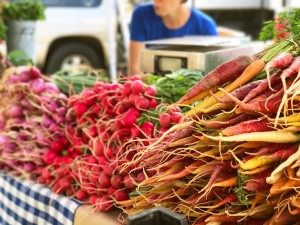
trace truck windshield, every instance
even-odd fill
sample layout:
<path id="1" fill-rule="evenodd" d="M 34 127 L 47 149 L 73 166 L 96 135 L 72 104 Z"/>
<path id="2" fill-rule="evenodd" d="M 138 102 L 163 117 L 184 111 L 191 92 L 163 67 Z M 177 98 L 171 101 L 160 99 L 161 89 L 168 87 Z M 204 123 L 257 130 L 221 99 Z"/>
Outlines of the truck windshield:
<path id="1" fill-rule="evenodd" d="M 100 5 L 102 1 L 103 0 L 41 0 L 42 4 L 46 7 L 96 7 Z"/>

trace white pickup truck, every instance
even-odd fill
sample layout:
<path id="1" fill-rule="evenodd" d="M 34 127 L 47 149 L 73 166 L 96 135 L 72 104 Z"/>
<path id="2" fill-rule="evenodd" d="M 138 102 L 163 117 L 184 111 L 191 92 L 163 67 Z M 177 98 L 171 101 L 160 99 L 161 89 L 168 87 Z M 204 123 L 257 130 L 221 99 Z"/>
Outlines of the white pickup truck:
<path id="1" fill-rule="evenodd" d="M 36 28 L 36 57 L 35 62 L 46 74 L 50 74 L 60 69 L 68 68 L 71 65 L 87 65 L 96 68 L 108 68 L 111 51 L 110 45 L 114 43 L 121 43 L 118 35 L 118 31 L 115 1 L 109 0 L 40 0 L 46 8 L 45 12 L 46 16 L 46 20 L 38 22 Z M 124 43 L 114 48 L 121 53 L 116 55 L 120 58 L 124 52 Z M 115 39 L 111 42 L 111 38 Z M 121 61 L 122 59 L 117 60 Z"/>

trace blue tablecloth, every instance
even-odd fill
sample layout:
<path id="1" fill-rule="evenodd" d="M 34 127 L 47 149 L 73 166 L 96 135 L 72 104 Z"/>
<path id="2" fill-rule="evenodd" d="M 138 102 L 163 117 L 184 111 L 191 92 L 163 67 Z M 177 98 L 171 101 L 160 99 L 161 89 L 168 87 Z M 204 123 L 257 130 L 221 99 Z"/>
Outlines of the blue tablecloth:
<path id="1" fill-rule="evenodd" d="M 64 196 L 55 194 L 47 187 L 29 180 L 25 180 L 5 174 L 0 173 L 0 225 L 72 225 L 74 221 L 74 217 L 76 210 L 80 204 Z"/>

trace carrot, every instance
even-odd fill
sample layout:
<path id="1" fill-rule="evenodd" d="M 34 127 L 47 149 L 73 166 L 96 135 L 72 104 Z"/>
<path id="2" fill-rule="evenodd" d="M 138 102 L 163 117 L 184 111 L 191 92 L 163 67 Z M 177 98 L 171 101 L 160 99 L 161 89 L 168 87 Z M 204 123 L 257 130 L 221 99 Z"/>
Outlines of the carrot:
<path id="1" fill-rule="evenodd" d="M 256 152 L 250 153 L 248 154 L 255 155 L 263 155 L 267 153 L 272 153 L 282 149 L 286 149 L 290 147 L 292 145 L 289 143 L 280 143 L 282 144 L 274 143 L 270 143 L 272 144 L 268 144 L 268 145 L 258 149 Z M 295 147 L 296 149 L 296 146 Z"/>
<path id="2" fill-rule="evenodd" d="M 249 81 L 261 72 L 264 68 L 265 64 L 263 60 L 262 59 L 258 59 L 254 61 L 243 71 L 243 72 L 238 78 L 231 83 L 227 85 L 224 89 L 226 92 L 230 92 L 243 85 Z M 217 101 L 214 96 L 210 96 L 205 99 L 201 102 L 195 107 L 185 113 L 184 115 L 188 117 L 189 116 L 196 115 L 202 111 L 204 109 L 216 103 Z M 222 91 L 218 91 L 220 92 L 215 93 L 215 96 L 220 97 L 218 98 L 225 96 L 225 95 Z"/>
<path id="3" fill-rule="evenodd" d="M 237 185 L 237 177 L 235 176 L 233 177 L 232 177 L 226 180 L 213 184 L 212 187 L 232 187 Z"/>
<path id="4" fill-rule="evenodd" d="M 298 71 L 300 67 L 300 56 L 297 56 L 293 61 L 289 67 L 283 71 L 280 77 L 285 91 L 286 91 L 286 78 L 290 77 L 298 72 Z"/>
<path id="5" fill-rule="evenodd" d="M 212 215 L 205 220 L 205 222 L 209 222 L 213 221 L 225 223 L 236 222 L 243 218 L 244 217 L 236 216 L 230 216 L 226 214 L 214 214 L 216 215 Z"/>
<path id="6" fill-rule="evenodd" d="M 214 169 L 211 175 L 209 180 L 205 186 L 205 187 L 202 188 L 201 192 L 204 191 L 206 192 L 207 189 L 211 189 L 212 184 L 215 182 L 220 173 L 227 171 L 229 172 L 231 168 L 230 169 L 230 165 L 229 163 L 221 162 L 218 166 L 214 167 Z"/>
<path id="7" fill-rule="evenodd" d="M 257 156 L 245 162 L 245 163 L 236 157 L 233 152 L 232 153 L 234 157 L 238 162 L 240 166 L 243 170 L 252 170 L 259 167 L 269 164 L 275 161 L 277 160 L 273 158 L 269 158 L 265 156 Z"/>
<path id="8" fill-rule="evenodd" d="M 240 87 L 229 93 L 233 96 L 240 100 L 243 100 L 248 94 L 250 92 L 254 89 L 256 89 L 262 81 L 263 80 L 257 80 L 259 81 L 254 81 L 247 84 L 243 85 Z M 212 93 L 211 95 L 215 97 L 218 101 L 218 102 L 223 103 L 230 103 L 233 101 L 227 96 L 222 97 L 224 98 L 219 98 Z"/>
<path id="9" fill-rule="evenodd" d="M 255 119 L 242 122 L 236 125 L 232 126 L 226 128 L 221 131 L 222 135 L 228 136 L 239 135 L 237 134 L 256 132 L 269 131 L 273 130 L 270 126 L 267 119 L 261 118 L 257 118 L 259 119 Z"/>
<path id="10" fill-rule="evenodd" d="M 235 98 L 228 93 L 223 89 L 220 89 L 229 96 L 243 111 L 238 111 L 238 109 L 237 108 L 236 113 L 240 113 L 244 111 L 254 112 L 258 112 L 266 114 L 269 113 L 275 113 L 278 111 L 281 101 L 283 93 L 283 89 L 279 92 L 269 98 L 252 102 L 246 103 L 243 102 Z"/>
<path id="11" fill-rule="evenodd" d="M 213 113 L 216 114 L 216 113 L 221 111 L 222 110 L 228 109 L 232 109 L 234 108 L 234 104 L 232 103 L 217 103 L 213 105 L 206 108 L 202 110 L 201 109 L 201 113 L 205 114 L 209 114 Z"/>
<path id="12" fill-rule="evenodd" d="M 267 176 L 267 183 L 272 184 L 273 184 L 280 179 L 283 173 L 283 170 L 299 159 L 300 155 L 300 148 L 298 145 L 298 150 L 286 160 L 277 167 L 272 173 L 268 178 Z"/>
<path id="13" fill-rule="evenodd" d="M 253 192 L 258 192 L 266 190 L 270 188 L 270 184 L 267 184 L 266 179 L 271 173 L 270 169 L 259 174 L 254 177 L 249 179 L 249 181 L 242 187 L 246 190 Z"/>
<path id="14" fill-rule="evenodd" d="M 282 191 L 280 189 L 281 186 L 285 184 L 288 180 L 288 178 L 286 177 L 284 177 L 282 178 L 275 183 L 273 184 L 272 185 L 270 189 L 270 194 L 272 195 L 276 195 L 281 193 Z"/>
<path id="15" fill-rule="evenodd" d="M 293 57 L 291 53 L 287 52 L 283 52 L 276 56 L 272 59 L 266 64 L 265 68 L 267 75 L 268 82 L 270 79 L 270 69 L 273 68 L 281 68 L 286 67 L 290 64 L 293 59 Z M 269 83 L 269 88 L 272 89 L 270 82 Z"/>
<path id="16" fill-rule="evenodd" d="M 300 134 L 292 132 L 286 131 L 282 131 L 278 130 L 278 131 L 255 132 L 251 133 L 247 133 L 231 136 L 226 137 L 222 136 L 211 136 L 206 134 L 202 134 L 206 137 L 213 140 L 228 142 L 234 142 L 253 141 L 257 141 L 262 142 L 262 141 L 266 142 L 281 143 L 291 143 L 300 141 Z"/>
<path id="17" fill-rule="evenodd" d="M 300 186 L 300 179 L 288 179 L 286 183 L 285 183 L 280 187 L 280 191 L 284 191 L 295 188 L 299 188 Z"/>
<path id="18" fill-rule="evenodd" d="M 269 144 L 268 142 L 262 142 L 264 141 L 260 142 L 255 142 L 255 141 L 253 142 L 246 142 L 239 145 L 238 146 L 238 147 L 245 148 L 250 148 L 250 149 L 252 148 L 256 148 L 265 146 Z"/>
<path id="19" fill-rule="evenodd" d="M 204 161 L 198 160 L 194 162 L 187 166 L 181 171 L 175 174 L 167 175 L 165 177 L 165 175 L 161 178 L 158 179 L 158 181 L 163 181 L 176 179 L 181 178 L 188 175 L 193 171 L 200 166 L 204 165 L 205 163 Z"/>
<path id="20" fill-rule="evenodd" d="M 243 100 L 243 102 L 247 102 L 256 96 L 260 95 L 261 94 L 268 89 L 268 83 L 269 81 L 272 86 L 276 84 L 280 81 L 280 76 L 279 76 L 282 72 L 282 70 L 277 70 L 270 78 L 270 80 L 266 79 L 262 81 L 258 85 L 258 86 L 254 88 L 247 94 Z"/>
<path id="21" fill-rule="evenodd" d="M 297 150 L 297 148 L 295 147 L 291 147 L 291 148 L 279 150 L 272 154 L 267 156 L 268 158 L 281 159 L 286 159 L 296 152 Z"/>
<path id="22" fill-rule="evenodd" d="M 202 92 L 217 85 L 224 84 L 232 80 L 233 80 L 242 73 L 245 69 L 252 61 L 252 59 L 248 56 L 239 56 L 235 58 L 227 61 L 218 66 L 212 71 L 207 74 L 199 81 L 189 89 L 185 95 L 176 103 L 179 104 L 183 103 L 183 102 L 193 98 Z"/>
<path id="23" fill-rule="evenodd" d="M 269 165 L 260 166 L 260 167 L 250 170 L 246 171 L 240 171 L 241 174 L 251 175 L 260 173 L 265 171 L 269 169 L 272 165 L 269 164 Z"/>
<path id="24" fill-rule="evenodd" d="M 227 204 L 228 203 L 234 202 L 238 199 L 236 193 L 232 193 L 228 195 L 223 199 L 216 204 L 213 204 L 215 205 L 205 207 L 205 208 L 209 208 L 208 212 L 212 212 L 215 209 Z"/>
<path id="25" fill-rule="evenodd" d="M 210 121 L 200 120 L 196 122 L 200 124 L 201 125 L 205 126 L 208 128 L 219 129 L 227 127 L 231 125 L 234 125 L 240 123 L 240 122 L 248 120 L 252 118 L 254 116 L 245 113 L 243 114 L 235 114 L 227 118 L 219 120 L 220 121 L 213 120 L 215 121 Z"/>
<path id="26" fill-rule="evenodd" d="M 181 103 L 174 103 L 177 105 L 182 105 L 180 106 L 189 105 L 195 103 L 195 102 L 203 99 L 212 93 L 216 92 L 220 86 L 216 85 L 212 87 L 199 93 L 199 94 L 192 98 L 184 101 Z"/>

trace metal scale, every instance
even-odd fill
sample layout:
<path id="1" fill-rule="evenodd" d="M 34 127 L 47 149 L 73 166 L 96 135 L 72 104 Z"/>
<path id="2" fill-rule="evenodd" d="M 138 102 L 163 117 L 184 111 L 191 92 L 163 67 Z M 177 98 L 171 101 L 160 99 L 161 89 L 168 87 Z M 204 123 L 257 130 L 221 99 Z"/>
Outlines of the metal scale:
<path id="1" fill-rule="evenodd" d="M 171 38 L 145 42 L 148 47 L 142 51 L 141 63 L 142 71 L 146 73 L 161 74 L 165 74 L 182 68 L 189 69 L 198 69 L 202 71 L 206 74 L 220 64 L 238 55 L 253 55 L 255 51 L 250 44 L 250 37 L 243 37 L 211 36 L 187 36 L 180 38 Z"/>

